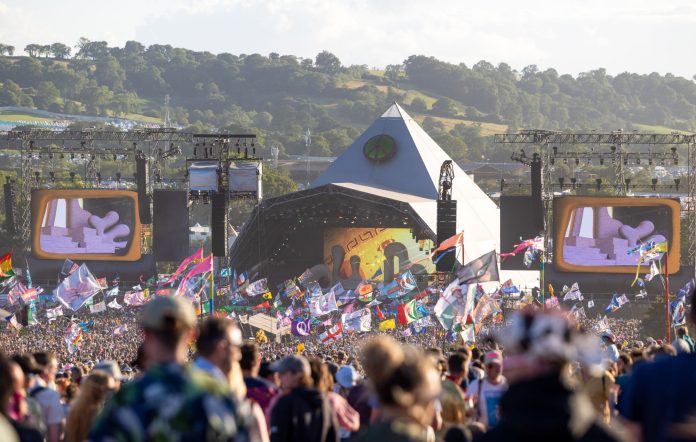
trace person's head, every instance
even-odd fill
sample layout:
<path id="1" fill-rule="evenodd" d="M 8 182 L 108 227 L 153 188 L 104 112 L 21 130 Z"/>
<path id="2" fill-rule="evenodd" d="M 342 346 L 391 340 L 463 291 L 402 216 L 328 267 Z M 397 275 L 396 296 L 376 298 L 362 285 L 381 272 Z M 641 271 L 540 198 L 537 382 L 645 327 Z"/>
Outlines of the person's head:
<path id="1" fill-rule="evenodd" d="M 601 347 L 595 336 L 583 333 L 560 312 L 538 312 L 531 309 L 512 313 L 510 324 L 504 328 L 495 332 L 492 337 L 505 349 L 505 376 L 512 383 L 549 375 L 562 375 L 569 362 L 576 361 L 594 373 L 604 369 L 601 365 L 602 356 Z M 486 354 L 487 371 L 490 378 L 489 360 L 496 360 L 496 355 Z"/>
<path id="2" fill-rule="evenodd" d="M 448 370 L 449 374 L 455 377 L 466 377 L 468 373 L 468 368 L 469 360 L 466 354 L 460 351 L 456 351 L 449 355 L 447 362 Z"/>
<path id="3" fill-rule="evenodd" d="M 617 361 L 617 370 L 619 374 L 627 374 L 630 372 L 633 362 L 630 355 L 621 353 Z"/>
<path id="4" fill-rule="evenodd" d="M 182 363 L 186 360 L 187 346 L 191 339 L 196 322 L 196 315 L 190 302 L 182 297 L 162 296 L 150 301 L 141 310 L 140 325 L 143 331 L 144 341 L 144 349 L 148 364 L 170 362 Z"/>
<path id="5" fill-rule="evenodd" d="M 86 440 L 90 428 L 94 418 L 101 408 L 106 400 L 109 394 L 113 389 L 111 385 L 112 380 L 106 372 L 98 370 L 94 370 L 88 376 L 83 379 L 78 393 L 70 408 L 66 424 L 66 438 L 69 440 Z"/>
<path id="6" fill-rule="evenodd" d="M 322 359 L 316 357 L 312 357 L 308 359 L 310 366 L 313 386 L 324 393 L 332 391 L 334 383 L 333 382 L 333 378 L 330 373 L 326 364 Z"/>
<path id="7" fill-rule="evenodd" d="M 73 365 L 70 369 L 70 376 L 71 380 L 78 383 L 79 384 L 84 374 L 82 369 L 81 367 L 77 365 Z"/>
<path id="8" fill-rule="evenodd" d="M 93 370 L 87 377 L 83 379 L 78 395 L 81 401 L 84 401 L 90 404 L 96 404 L 105 401 L 109 392 L 114 391 L 114 387 L 113 380 L 108 373 L 100 370 Z"/>
<path id="9" fill-rule="evenodd" d="M 241 357 L 240 364 L 241 368 L 246 375 L 253 377 L 258 376 L 261 363 L 261 357 L 258 345 L 254 342 L 245 342 L 241 347 Z"/>
<path id="10" fill-rule="evenodd" d="M 13 355 L 11 359 L 20 367 L 24 375 L 24 386 L 25 388 L 29 387 L 31 381 L 33 376 L 42 373 L 42 368 L 36 362 L 35 358 L 32 354 L 26 353 L 28 354 L 17 354 Z"/>
<path id="11" fill-rule="evenodd" d="M 348 358 L 346 352 L 342 350 L 341 350 L 337 352 L 336 357 L 336 361 L 338 364 L 342 364 L 346 363 Z"/>
<path id="12" fill-rule="evenodd" d="M 471 350 L 471 356 L 472 362 L 477 361 L 481 361 L 483 354 L 483 353 L 480 348 L 476 347 L 472 349 Z"/>
<path id="13" fill-rule="evenodd" d="M 602 342 L 607 346 L 614 345 L 616 340 L 615 336 L 610 332 L 606 331 L 601 335 Z"/>
<path id="14" fill-rule="evenodd" d="M 297 355 L 289 355 L 282 359 L 271 364 L 270 369 L 278 374 L 280 385 L 282 389 L 288 391 L 300 386 L 312 386 L 313 382 L 311 369 L 309 361 L 305 357 Z"/>
<path id="15" fill-rule="evenodd" d="M 360 377 L 356 369 L 351 365 L 344 365 L 337 370 L 335 378 L 337 382 L 342 388 L 346 389 L 350 389 L 354 387 L 360 381 Z"/>
<path id="16" fill-rule="evenodd" d="M 38 352 L 33 355 L 36 362 L 41 369 L 39 375 L 46 383 L 51 382 L 55 380 L 56 373 L 58 372 L 58 361 L 54 353 L 50 352 Z"/>
<path id="17" fill-rule="evenodd" d="M 104 360 L 95 365 L 93 369 L 93 372 L 99 371 L 104 373 L 108 376 L 109 380 L 109 387 L 113 389 L 118 390 L 123 379 L 123 375 L 117 362 L 112 360 Z"/>
<path id="18" fill-rule="evenodd" d="M 426 350 L 426 354 L 432 359 L 441 375 L 443 375 L 447 370 L 446 364 L 446 360 L 441 349 L 436 347 L 431 347 Z"/>
<path id="19" fill-rule="evenodd" d="M 210 318 L 202 322 L 199 327 L 198 337 L 196 342 L 198 353 L 209 361 L 227 375 L 231 373 L 234 364 L 238 362 L 240 358 L 240 347 L 242 343 L 242 335 L 240 330 L 232 320 L 223 318 Z"/>
<path id="20" fill-rule="evenodd" d="M 262 361 L 259 367 L 259 374 L 258 374 L 261 378 L 265 379 L 270 382 L 277 386 L 281 384 L 277 373 L 270 369 L 271 363 L 268 361 L 262 360 Z"/>
<path id="21" fill-rule="evenodd" d="M 10 361 L 1 351 L 0 353 L 0 415 L 6 415 L 8 410 L 9 401 L 14 391 L 14 384 L 15 382 L 12 377 L 12 369 Z"/>
<path id="22" fill-rule="evenodd" d="M 485 364 L 486 378 L 489 382 L 496 384 L 500 382 L 503 371 L 503 357 L 500 351 L 495 350 L 489 352 L 485 354 L 484 360 Z"/>
<path id="23" fill-rule="evenodd" d="M 677 328 L 676 333 L 679 338 L 684 338 L 687 334 L 687 328 L 684 326 Z"/>
<path id="24" fill-rule="evenodd" d="M 431 358 L 426 357 L 425 353 L 416 347 L 400 345 L 390 337 L 384 336 L 378 336 L 369 341 L 362 350 L 361 363 L 380 401 L 385 417 L 409 417 L 419 422 L 423 425 L 429 425 L 434 417 L 435 407 L 435 401 L 439 396 L 441 389 L 440 375 Z"/>

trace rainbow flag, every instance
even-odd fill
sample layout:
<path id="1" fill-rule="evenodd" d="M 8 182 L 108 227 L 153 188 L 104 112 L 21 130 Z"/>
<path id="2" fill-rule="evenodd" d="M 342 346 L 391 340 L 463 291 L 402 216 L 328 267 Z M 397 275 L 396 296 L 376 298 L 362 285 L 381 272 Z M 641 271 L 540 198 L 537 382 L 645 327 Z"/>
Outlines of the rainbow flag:
<path id="1" fill-rule="evenodd" d="M 14 273 L 12 269 L 12 264 L 11 259 L 13 253 L 9 252 L 4 255 L 0 257 L 0 281 L 8 278 L 14 276 Z"/>

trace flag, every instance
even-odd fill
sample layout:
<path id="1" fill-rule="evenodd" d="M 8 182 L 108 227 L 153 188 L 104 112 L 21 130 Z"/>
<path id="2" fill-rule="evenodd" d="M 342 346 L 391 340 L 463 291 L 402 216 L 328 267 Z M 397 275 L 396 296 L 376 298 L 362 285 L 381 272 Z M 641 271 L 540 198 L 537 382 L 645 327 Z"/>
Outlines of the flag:
<path id="1" fill-rule="evenodd" d="M 356 332 L 366 332 L 371 330 L 371 314 L 369 308 L 364 308 L 351 313 L 343 313 L 342 318 L 343 330 L 347 332 L 355 331 Z"/>
<path id="2" fill-rule="evenodd" d="M 128 328 L 127 323 L 116 328 L 113 332 L 113 336 L 118 337 L 122 336 L 126 334 L 128 330 Z"/>
<path id="3" fill-rule="evenodd" d="M 287 280 L 284 284 L 284 292 L 286 297 L 290 299 L 297 298 L 301 296 L 302 292 L 293 280 Z"/>
<path id="4" fill-rule="evenodd" d="M 266 301 L 261 304 L 252 307 L 252 310 L 255 310 L 267 308 L 271 308 L 270 302 Z"/>
<path id="5" fill-rule="evenodd" d="M 226 268 L 224 268 L 220 269 L 220 277 L 231 277 L 232 275 L 232 269 L 228 267 Z"/>
<path id="6" fill-rule="evenodd" d="M 589 308 L 593 308 L 594 306 L 594 302 L 593 300 L 589 300 L 587 304 L 588 309 Z"/>
<path id="7" fill-rule="evenodd" d="M 656 275 L 657 277 L 660 273 L 658 269 L 657 265 L 655 261 L 650 262 L 650 269 L 649 273 L 645 275 L 644 280 L 650 282 Z"/>
<path id="8" fill-rule="evenodd" d="M 497 304 L 495 300 L 488 295 L 484 294 L 478 302 L 473 312 L 472 319 L 473 317 L 474 329 L 477 334 L 483 325 L 484 320 L 489 316 L 496 314 L 500 309 Z M 554 299 L 558 298 L 551 298 Z"/>
<path id="9" fill-rule="evenodd" d="M 314 276 L 310 269 L 307 269 L 306 271 L 301 274 L 298 278 L 298 281 L 301 285 L 306 286 L 310 281 L 314 281 Z"/>
<path id="10" fill-rule="evenodd" d="M 617 299 L 619 306 L 619 307 L 629 302 L 629 300 L 625 294 L 622 294 L 621 296 L 617 298 Z"/>
<path id="11" fill-rule="evenodd" d="M 555 292 L 554 288 L 550 282 L 548 285 L 548 290 L 550 295 L 553 297 L 555 296 Z"/>
<path id="12" fill-rule="evenodd" d="M 397 318 L 400 325 L 407 325 L 412 322 L 418 319 L 418 315 L 416 309 L 416 301 L 412 300 L 407 303 L 399 305 Z"/>
<path id="13" fill-rule="evenodd" d="M 119 292 L 119 286 L 117 285 L 113 287 L 106 292 L 106 296 L 107 298 L 111 297 L 115 297 L 118 296 Z"/>
<path id="14" fill-rule="evenodd" d="M 680 297 L 670 303 L 670 314 L 673 327 L 679 326 L 685 324 L 686 320 L 686 314 L 685 307 L 684 303 L 685 299 Z"/>
<path id="15" fill-rule="evenodd" d="M 398 298 L 407 294 L 417 288 L 415 280 L 410 270 L 406 270 L 406 271 L 394 277 L 394 280 L 384 285 L 380 291 L 381 296 L 390 299 Z"/>
<path id="16" fill-rule="evenodd" d="M 396 327 L 395 320 L 393 319 L 389 319 L 383 321 L 379 323 L 379 331 L 384 331 L 397 328 Z"/>
<path id="17" fill-rule="evenodd" d="M 379 319 L 383 321 L 387 318 L 385 316 L 379 307 L 379 305 L 375 305 L 375 307 L 376 313 Z"/>
<path id="18" fill-rule="evenodd" d="M 15 315 L 13 314 L 5 318 L 9 325 L 16 329 L 15 330 L 19 331 L 24 327 L 17 320 Z"/>
<path id="19" fill-rule="evenodd" d="M 309 300 L 309 307 L 310 311 L 313 316 L 322 316 L 338 309 L 336 302 L 335 296 L 333 293 L 329 293 L 326 295 L 320 296 Z"/>
<path id="20" fill-rule="evenodd" d="M 316 282 L 310 282 L 307 287 L 307 294 L 311 297 L 315 297 L 322 296 L 322 290 L 320 284 Z"/>
<path id="21" fill-rule="evenodd" d="M 55 308 L 46 310 L 46 315 L 48 319 L 54 319 L 60 316 L 63 316 L 63 308 L 61 307 L 57 307 Z"/>
<path id="22" fill-rule="evenodd" d="M 121 309 L 122 307 L 117 301 L 115 298 L 114 300 L 107 304 L 107 307 L 114 309 Z"/>
<path id="23" fill-rule="evenodd" d="M 143 305 L 147 302 L 144 296 L 142 291 L 129 291 L 124 294 L 124 300 L 123 300 L 126 305 L 133 306 L 139 306 Z"/>
<path id="24" fill-rule="evenodd" d="M 70 275 L 80 267 L 74 262 L 68 258 L 66 258 L 61 268 L 61 274 L 66 276 Z"/>
<path id="25" fill-rule="evenodd" d="M 357 294 L 359 300 L 366 303 L 372 301 L 373 293 L 374 289 L 372 284 L 366 281 L 361 281 L 358 285 L 355 290 Z"/>
<path id="26" fill-rule="evenodd" d="M 462 231 L 443 241 L 431 252 L 431 257 L 434 257 L 436 253 L 441 252 L 454 248 L 456 250 L 464 246 L 464 232 Z"/>
<path id="27" fill-rule="evenodd" d="M 64 340 L 67 346 L 69 354 L 73 354 L 79 349 L 83 335 L 83 329 L 77 323 L 72 323 L 66 330 L 64 336 Z"/>
<path id="28" fill-rule="evenodd" d="M 456 278 L 445 290 L 443 294 L 438 300 L 433 310 L 433 312 L 443 328 L 447 331 L 451 330 L 455 323 L 466 322 L 467 318 L 473 312 L 474 296 L 474 290 L 469 290 L 469 286 L 465 285 L 459 285 L 459 282 Z"/>
<path id="29" fill-rule="evenodd" d="M 188 268 L 191 263 L 200 262 L 203 258 L 203 249 L 201 248 L 196 251 L 195 253 L 183 260 L 174 273 L 165 281 L 161 284 L 164 285 L 170 283 L 175 280 L 178 276 Z"/>
<path id="30" fill-rule="evenodd" d="M 418 332 L 428 327 L 432 327 L 435 325 L 434 324 L 430 315 L 421 318 L 411 323 L 410 326 L 413 329 Z"/>
<path id="31" fill-rule="evenodd" d="M 249 284 L 246 288 L 246 292 L 247 296 L 253 297 L 268 292 L 268 287 L 267 280 L 268 279 L 264 278 Z"/>
<path id="32" fill-rule="evenodd" d="M 614 312 L 618 310 L 621 306 L 618 299 L 617 298 L 617 294 L 614 294 L 611 301 L 605 309 L 605 312 Z"/>
<path id="33" fill-rule="evenodd" d="M 579 290 L 579 286 L 577 282 L 575 282 L 569 290 L 564 294 L 563 301 L 574 300 L 582 301 L 583 297 L 581 291 Z"/>
<path id="34" fill-rule="evenodd" d="M 380 276 L 382 275 L 382 270 L 380 266 L 369 280 L 375 280 Z"/>
<path id="35" fill-rule="evenodd" d="M 466 343 L 471 343 L 475 342 L 475 331 L 474 326 L 466 326 L 460 333 L 460 337 L 461 337 L 463 342 Z"/>
<path id="36" fill-rule="evenodd" d="M 247 272 L 243 272 L 238 275 L 236 275 L 236 284 L 237 286 L 240 290 L 245 288 L 249 281 L 248 280 L 248 276 Z"/>
<path id="37" fill-rule="evenodd" d="M 64 279 L 61 283 L 53 292 L 56 299 L 65 306 L 75 311 L 82 307 L 86 302 L 99 292 L 101 288 L 96 279 L 91 273 L 84 263 Z"/>
<path id="38" fill-rule="evenodd" d="M 291 324 L 291 331 L 293 335 L 298 336 L 303 336 L 305 337 L 310 335 L 310 325 L 311 319 L 306 319 L 304 320 L 293 320 Z"/>
<path id="39" fill-rule="evenodd" d="M 336 323 L 336 324 L 329 328 L 323 333 L 318 336 L 323 344 L 324 343 L 341 338 L 342 337 L 343 327 L 341 322 Z"/>
<path id="40" fill-rule="evenodd" d="M 184 279 L 189 279 L 194 276 L 213 271 L 213 259 L 212 255 L 208 255 L 210 256 L 205 257 L 201 262 L 196 265 L 190 270 L 188 271 L 184 277 Z"/>
<path id="41" fill-rule="evenodd" d="M 14 276 L 14 273 L 12 269 L 12 263 L 11 261 L 12 253 L 10 252 L 0 257 L 0 281 L 10 277 Z"/>
<path id="42" fill-rule="evenodd" d="M 90 306 L 90 312 L 91 314 L 100 313 L 106 311 L 106 305 L 104 301 L 102 301 L 97 303 Z"/>
<path id="43" fill-rule="evenodd" d="M 498 281 L 499 279 L 497 260 L 495 251 L 492 251 L 477 258 L 463 266 L 457 271 L 457 275 L 461 284 L 481 283 L 491 281 Z"/>
<path id="44" fill-rule="evenodd" d="M 606 316 L 602 317 L 597 323 L 595 327 L 596 331 L 601 332 L 609 330 L 609 325 L 608 320 Z"/>

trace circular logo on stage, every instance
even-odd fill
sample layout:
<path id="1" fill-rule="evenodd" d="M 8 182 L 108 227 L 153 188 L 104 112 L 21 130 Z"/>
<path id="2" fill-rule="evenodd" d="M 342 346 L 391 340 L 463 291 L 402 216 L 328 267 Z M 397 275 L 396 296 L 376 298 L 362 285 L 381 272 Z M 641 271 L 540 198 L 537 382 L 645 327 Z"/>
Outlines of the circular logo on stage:
<path id="1" fill-rule="evenodd" d="M 364 145 L 363 152 L 366 158 L 372 161 L 379 162 L 383 162 L 392 158 L 396 153 L 396 144 L 394 139 L 388 135 L 378 135 L 369 139 Z"/>

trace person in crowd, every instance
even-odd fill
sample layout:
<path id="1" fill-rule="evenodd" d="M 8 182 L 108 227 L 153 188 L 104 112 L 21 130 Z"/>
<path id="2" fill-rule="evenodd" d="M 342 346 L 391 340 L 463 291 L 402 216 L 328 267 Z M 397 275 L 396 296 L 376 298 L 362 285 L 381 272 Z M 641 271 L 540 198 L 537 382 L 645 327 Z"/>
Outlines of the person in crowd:
<path id="1" fill-rule="evenodd" d="M 265 413 L 268 411 L 271 401 L 279 392 L 277 386 L 271 382 L 259 376 L 261 364 L 261 356 L 258 345 L 254 342 L 246 342 L 241 347 L 241 357 L 240 364 L 246 389 L 246 397 L 251 400 L 257 403 Z"/>
<path id="2" fill-rule="evenodd" d="M 477 380 L 471 383 L 467 392 L 473 399 L 474 403 L 474 419 L 488 428 L 492 428 L 497 424 L 500 399 L 508 387 L 507 381 L 503 374 L 503 360 L 502 353 L 496 349 L 485 354 L 485 359 L 486 377 L 481 380 Z"/>
<path id="3" fill-rule="evenodd" d="M 72 365 L 74 366 L 70 367 L 69 374 L 70 372 L 70 378 L 75 384 L 79 386 L 81 382 L 84 375 L 84 373 L 82 367 L 78 365 Z"/>
<path id="4" fill-rule="evenodd" d="M 615 343 L 616 342 L 616 338 L 614 334 L 606 330 L 601 336 L 602 341 L 604 345 L 604 357 L 608 360 L 613 363 L 617 361 L 619 354 L 618 348 Z"/>
<path id="5" fill-rule="evenodd" d="M 46 429 L 40 404 L 32 397 L 27 394 L 34 383 L 32 379 L 42 371 L 36 362 L 32 354 L 25 354 L 23 355 L 13 355 L 12 359 L 21 369 L 23 376 L 23 388 L 16 388 L 16 396 L 12 399 L 16 402 L 15 406 L 18 411 L 21 409 L 22 418 L 20 421 L 36 428 L 41 434 L 43 438 L 46 434 Z"/>
<path id="6" fill-rule="evenodd" d="M 67 417 L 66 423 L 65 438 L 66 442 L 82 442 L 86 440 L 91 426 L 97 414 L 101 411 L 109 393 L 116 390 L 116 384 L 112 377 L 108 375 L 105 371 L 98 370 L 94 370 L 83 381 L 78 394 L 73 404 Z"/>
<path id="7" fill-rule="evenodd" d="M 237 401 L 239 414 L 247 421 L 251 437 L 256 440 L 267 441 L 268 435 L 265 417 L 261 408 L 256 403 L 246 400 L 246 390 L 239 365 L 239 360 L 241 356 L 240 347 L 242 343 L 242 337 L 241 332 L 233 320 L 213 317 L 205 320 L 199 325 L 197 342 L 198 356 L 193 363 L 195 367 L 207 373 L 214 378 L 228 385 L 231 392 Z"/>
<path id="8" fill-rule="evenodd" d="M 466 381 L 467 375 L 468 363 L 469 363 L 467 354 L 461 351 L 454 351 L 449 356 L 447 360 L 447 372 L 443 373 L 442 386 L 442 391 L 440 399 L 442 410 L 441 414 L 443 423 L 440 433 L 444 434 L 451 426 L 459 425 L 467 423 L 468 419 L 468 415 L 471 410 L 467 403 L 464 391 L 460 386 L 463 381 Z"/>
<path id="9" fill-rule="evenodd" d="M 483 442 L 512 441 L 571 441 L 604 442 L 628 440 L 600 420 L 587 396 L 571 387 L 568 367 L 570 362 L 579 361 L 582 365 L 598 368 L 601 361 L 599 347 L 595 338 L 583 334 L 561 314 L 526 311 L 513 313 L 509 326 L 495 332 L 492 337 L 505 348 L 505 370 L 510 386 L 500 400 L 500 418 L 497 424 L 475 440 Z"/>
<path id="10" fill-rule="evenodd" d="M 100 371 L 105 373 L 109 378 L 110 385 L 112 385 L 112 391 L 118 391 L 124 378 L 124 377 L 117 362 L 113 360 L 104 360 L 96 364 L 92 370 L 93 371 Z"/>
<path id="11" fill-rule="evenodd" d="M 685 341 L 688 346 L 689 350 L 689 353 L 694 353 L 695 350 L 694 343 L 693 339 L 689 336 L 688 332 L 688 328 L 686 326 L 682 326 L 678 328 L 677 328 L 676 332 L 677 338 L 682 340 Z"/>
<path id="12" fill-rule="evenodd" d="M 611 421 L 611 405 L 614 399 L 613 394 L 615 387 L 615 379 L 609 369 L 591 371 L 587 367 L 583 367 L 580 372 L 581 384 L 588 395 L 594 408 L 602 417 L 607 424 Z M 611 365 L 605 358 L 605 366 Z"/>
<path id="13" fill-rule="evenodd" d="M 356 441 L 384 441 L 431 442 L 435 440 L 435 433 L 430 425 L 434 419 L 437 401 L 441 391 L 440 375 L 431 359 L 426 357 L 425 353 L 416 347 L 399 345 L 392 338 L 385 336 L 377 336 L 369 341 L 362 350 L 361 363 L 381 406 L 380 419 L 358 435 Z"/>
<path id="14" fill-rule="evenodd" d="M 144 349 L 149 367 L 143 377 L 125 385 L 108 402 L 89 433 L 89 440 L 93 442 L 117 440 L 139 441 L 150 440 L 166 441 L 177 440 L 218 440 L 222 441 L 241 440 L 248 438 L 248 431 L 238 412 L 236 403 L 227 386 L 201 371 L 184 365 L 187 359 L 188 345 L 193 337 L 196 323 L 196 316 L 191 303 L 182 297 L 162 296 L 150 301 L 142 308 L 140 318 Z"/>
<path id="15" fill-rule="evenodd" d="M 468 387 L 468 375 L 471 356 L 471 352 L 468 347 L 462 347 L 454 352 L 448 357 L 447 364 L 447 378 L 460 387 L 463 391 L 467 391 Z"/>
<path id="16" fill-rule="evenodd" d="M 359 414 L 351 407 L 343 396 L 333 391 L 334 387 L 334 382 L 333 377 L 329 371 L 327 365 L 319 358 L 313 357 L 308 359 L 310 364 L 313 386 L 326 396 L 339 426 L 339 436 L 342 441 L 348 440 L 353 432 L 357 432 L 360 428 L 360 421 Z"/>
<path id="17" fill-rule="evenodd" d="M 272 364 L 271 369 L 279 374 L 281 387 L 286 394 L 280 396 L 272 408 L 270 422 L 270 436 L 272 442 L 296 441 L 311 442 L 339 441 L 339 426 L 335 415 L 328 400 L 322 392 L 313 387 L 312 373 L 309 361 L 303 356 L 290 355 Z"/>
<path id="18" fill-rule="evenodd" d="M 672 357 L 656 358 L 653 363 L 645 363 L 634 367 L 633 372 L 628 382 L 619 411 L 624 418 L 634 440 L 645 442 L 670 441 L 684 441 L 696 439 L 696 423 L 694 423 L 694 410 L 696 410 L 696 384 L 694 377 L 696 373 L 696 355 L 692 353 L 685 353 Z M 693 288 L 688 295 L 691 301 L 691 307 L 689 311 L 690 321 L 696 322 L 696 301 Z"/>
<path id="19" fill-rule="evenodd" d="M 6 408 L 7 412 L 5 416 L 9 418 L 11 424 L 22 442 L 37 442 L 44 441 L 44 434 L 32 419 L 26 402 L 25 377 L 23 370 L 15 361 L 9 360 L 7 377 L 12 383 L 12 391 Z M 0 372 L 0 376 L 5 375 Z"/>
<path id="20" fill-rule="evenodd" d="M 10 360 L 0 351 L 0 440 L 10 442 L 19 442 L 20 440 L 16 430 L 13 428 L 11 419 L 8 418 L 8 412 L 10 405 L 10 398 L 13 394 L 15 382 L 12 376 Z"/>
<path id="21" fill-rule="evenodd" d="M 55 388 L 55 377 L 58 370 L 58 361 L 54 353 L 48 352 L 40 352 L 33 355 L 36 362 L 41 368 L 41 371 L 35 379 L 35 384 L 29 391 L 29 395 L 37 401 L 41 408 L 44 424 L 47 431 L 46 442 L 60 442 L 62 438 L 63 424 L 65 418 L 64 409 L 60 395 Z"/>

